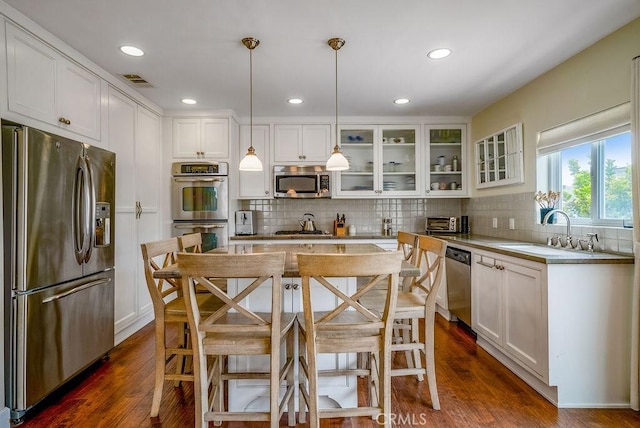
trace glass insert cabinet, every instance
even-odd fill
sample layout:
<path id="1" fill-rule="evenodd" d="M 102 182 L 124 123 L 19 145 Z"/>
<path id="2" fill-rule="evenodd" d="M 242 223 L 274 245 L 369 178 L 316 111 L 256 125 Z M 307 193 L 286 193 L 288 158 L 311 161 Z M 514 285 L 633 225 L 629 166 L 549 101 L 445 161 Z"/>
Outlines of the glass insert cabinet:
<path id="1" fill-rule="evenodd" d="M 420 156 L 420 126 L 404 125 L 345 125 L 339 127 L 340 145 L 343 153 L 349 161 L 350 169 L 337 173 L 335 188 L 337 197 L 390 197 L 417 196 L 421 195 L 420 182 L 420 172 L 418 167 Z"/>
<path id="2" fill-rule="evenodd" d="M 524 183 L 523 168 L 523 154 L 522 123 L 517 123 L 475 142 L 475 158 L 476 188 L 483 188 L 520 183 Z"/>
<path id="3" fill-rule="evenodd" d="M 466 125 L 426 125 L 425 132 L 427 139 L 427 152 L 425 169 L 427 173 L 425 195 L 435 197 L 461 197 L 467 195 L 467 189 L 465 172 L 466 162 Z"/>

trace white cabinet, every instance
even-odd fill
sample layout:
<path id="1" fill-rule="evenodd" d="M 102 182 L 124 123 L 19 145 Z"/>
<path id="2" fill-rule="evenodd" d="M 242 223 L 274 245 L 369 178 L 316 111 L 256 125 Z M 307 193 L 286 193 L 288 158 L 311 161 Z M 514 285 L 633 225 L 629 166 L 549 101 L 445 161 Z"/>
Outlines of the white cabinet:
<path id="1" fill-rule="evenodd" d="M 546 319 L 546 294 L 543 289 L 542 272 L 545 266 L 533 263 L 527 265 L 514 263 L 489 253 L 477 252 L 473 257 L 472 300 L 473 298 L 472 327 L 476 332 L 492 342 L 513 358 L 528 367 L 543 378 L 547 368 L 546 342 L 547 344 Z"/>
<path id="2" fill-rule="evenodd" d="M 617 263 L 540 263 L 483 250 L 472 248 L 472 327 L 477 333 L 478 344 L 558 407 L 623 407 L 629 404 L 631 309 L 629 303 L 632 297 L 633 265 Z"/>
<path id="3" fill-rule="evenodd" d="M 173 158 L 229 159 L 229 119 L 225 118 L 173 118 Z"/>
<path id="4" fill-rule="evenodd" d="M 263 171 L 239 171 L 239 176 L 238 199 L 268 199 L 272 198 L 271 187 L 271 177 L 272 169 L 269 154 L 269 150 L 270 146 L 269 141 L 270 129 L 268 125 L 253 125 L 253 145 L 259 158 L 263 165 Z M 250 144 L 250 127 L 247 125 L 241 125 L 240 130 L 239 159 L 241 160 L 245 155 Z"/>
<path id="5" fill-rule="evenodd" d="M 140 243 L 159 239 L 159 205 L 158 196 L 161 169 L 160 140 L 160 118 L 152 112 L 137 104 L 125 95 L 113 88 L 109 88 L 108 104 L 109 122 L 108 134 L 110 150 L 116 152 L 116 187 L 115 228 L 116 252 L 115 326 L 116 343 L 120 342 L 147 323 L 153 318 L 152 305 L 145 281 L 140 247 Z"/>
<path id="6" fill-rule="evenodd" d="M 425 131 L 427 148 L 425 152 L 425 169 L 426 173 L 425 195 L 431 197 L 462 197 L 468 195 L 467 175 L 468 163 L 466 156 L 466 125 L 425 125 Z"/>
<path id="7" fill-rule="evenodd" d="M 522 123 L 518 123 L 475 142 L 475 148 L 476 188 L 483 188 L 520 183 L 524 183 L 523 162 L 523 148 Z"/>
<path id="8" fill-rule="evenodd" d="M 231 411 L 260 410 L 268 409 L 269 401 L 269 387 L 268 380 L 258 380 L 252 379 L 229 381 L 229 407 Z M 338 404 L 342 407 L 355 407 L 357 403 L 357 392 L 356 387 L 357 381 L 354 376 L 335 376 L 331 377 L 321 377 L 319 381 L 319 394 L 322 398 L 323 403 Z M 291 313 L 302 312 L 301 278 L 283 278 L 283 311 Z M 229 361 L 229 369 L 235 371 L 267 371 L 269 367 L 269 361 L 268 356 L 230 356 Z M 356 354 L 323 354 L 319 356 L 318 365 L 318 370 L 339 370 L 353 367 L 356 362 Z M 314 280 L 311 285 L 312 291 L 314 310 L 319 311 L 334 309 L 339 303 L 337 298 Z M 252 300 L 244 303 L 252 310 L 261 310 L 269 312 L 271 304 L 271 288 L 264 286 L 248 297 Z M 338 278 L 333 281 L 340 290 L 349 295 L 355 292 L 356 283 L 355 278 Z M 240 292 L 253 281 L 246 279 L 228 281 L 229 294 L 235 295 Z"/>
<path id="9" fill-rule="evenodd" d="M 100 141 L 101 135 L 101 79 L 97 76 L 73 62 L 35 37 L 8 23 L 6 23 L 6 30 L 8 93 L 8 107 L 11 111 L 84 136 Z"/>
<path id="10" fill-rule="evenodd" d="M 304 124 L 300 125 L 290 125 L 276 124 L 274 127 L 274 163 L 278 164 L 281 163 L 286 164 L 290 163 L 301 164 L 324 164 L 329 157 L 331 147 L 331 125 L 326 124 L 308 125 Z"/>
<path id="11" fill-rule="evenodd" d="M 420 196 L 422 192 L 418 185 L 421 178 L 421 172 L 419 167 L 420 151 L 420 127 L 411 125 L 364 125 L 362 126 L 343 126 L 339 127 L 340 143 L 343 154 L 348 158 L 350 165 L 349 170 L 336 173 L 335 196 L 349 198 L 412 197 Z"/>

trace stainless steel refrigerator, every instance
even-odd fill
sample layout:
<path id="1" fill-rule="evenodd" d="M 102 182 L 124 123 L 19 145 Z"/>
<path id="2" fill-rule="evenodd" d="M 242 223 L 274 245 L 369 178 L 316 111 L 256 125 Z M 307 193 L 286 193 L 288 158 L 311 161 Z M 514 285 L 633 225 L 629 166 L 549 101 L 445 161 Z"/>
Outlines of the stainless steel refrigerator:
<path id="1" fill-rule="evenodd" d="M 6 396 L 12 419 L 17 420 L 30 408 L 55 389 L 110 351 L 114 345 L 114 232 L 115 154 L 104 150 L 24 126 L 2 123 L 3 247 L 4 259 Z"/>

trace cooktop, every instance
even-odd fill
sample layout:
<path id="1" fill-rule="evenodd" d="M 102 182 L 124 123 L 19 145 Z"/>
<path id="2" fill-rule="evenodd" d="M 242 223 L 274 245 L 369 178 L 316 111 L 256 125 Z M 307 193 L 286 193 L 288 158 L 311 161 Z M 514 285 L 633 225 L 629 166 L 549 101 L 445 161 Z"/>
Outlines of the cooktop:
<path id="1" fill-rule="evenodd" d="M 304 235 L 316 235 L 323 234 L 325 233 L 321 230 L 310 231 L 298 230 L 281 230 L 275 232 L 275 235 L 299 235 L 297 234 Z"/>

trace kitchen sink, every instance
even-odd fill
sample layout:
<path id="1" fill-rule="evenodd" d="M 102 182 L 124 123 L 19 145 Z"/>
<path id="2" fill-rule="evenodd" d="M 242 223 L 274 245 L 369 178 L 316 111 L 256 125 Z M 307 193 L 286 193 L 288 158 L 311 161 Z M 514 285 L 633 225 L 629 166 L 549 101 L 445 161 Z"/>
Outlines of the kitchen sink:
<path id="1" fill-rule="evenodd" d="M 496 247 L 515 251 L 519 251 L 533 254 L 544 255 L 565 255 L 569 252 L 575 251 L 576 250 L 565 249 L 552 247 L 544 245 L 537 244 L 519 243 L 504 243 L 500 244 L 494 244 Z"/>

